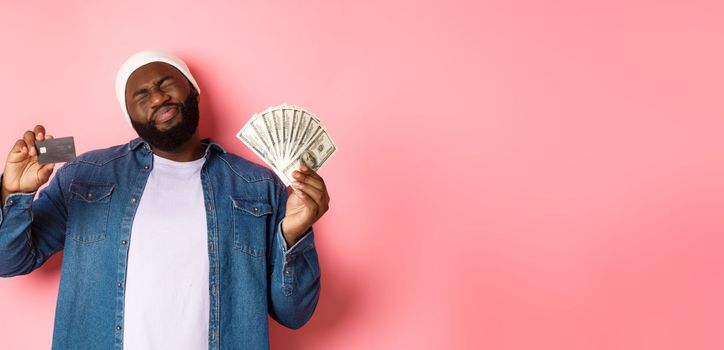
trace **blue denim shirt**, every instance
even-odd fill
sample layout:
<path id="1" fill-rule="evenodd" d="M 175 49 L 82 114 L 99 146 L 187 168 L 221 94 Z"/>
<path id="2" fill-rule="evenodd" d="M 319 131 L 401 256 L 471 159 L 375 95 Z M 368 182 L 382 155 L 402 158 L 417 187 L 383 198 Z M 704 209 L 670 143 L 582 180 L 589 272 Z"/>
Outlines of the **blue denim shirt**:
<path id="1" fill-rule="evenodd" d="M 86 153 L 59 169 L 48 185 L 33 202 L 34 193 L 13 194 L 7 197 L 0 215 L 0 276 L 6 277 L 26 274 L 38 268 L 54 253 L 64 250 L 53 338 L 53 349 L 122 349 L 125 283 L 132 223 L 153 164 L 150 146 L 139 138 L 127 144 Z M 284 216 L 287 196 L 286 188 L 270 170 L 228 153 L 210 140 L 203 140 L 207 147 L 201 178 L 207 217 L 208 237 L 210 317 L 208 335 L 209 349 L 265 349 L 269 347 L 267 314 L 284 326 L 297 329 L 308 321 L 315 309 L 319 297 L 320 273 L 312 229 L 289 249 L 281 233 L 281 221 Z"/>

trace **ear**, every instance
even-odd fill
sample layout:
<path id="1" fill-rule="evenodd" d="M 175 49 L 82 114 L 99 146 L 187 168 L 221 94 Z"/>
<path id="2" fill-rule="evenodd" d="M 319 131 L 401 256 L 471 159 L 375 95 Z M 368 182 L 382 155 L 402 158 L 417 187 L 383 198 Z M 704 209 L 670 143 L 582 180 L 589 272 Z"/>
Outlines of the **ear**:
<path id="1" fill-rule="evenodd" d="M 194 85 L 189 82 L 189 84 L 191 88 L 191 93 L 192 93 L 196 96 L 197 100 L 200 100 L 200 95 L 198 91 L 196 89 Z"/>

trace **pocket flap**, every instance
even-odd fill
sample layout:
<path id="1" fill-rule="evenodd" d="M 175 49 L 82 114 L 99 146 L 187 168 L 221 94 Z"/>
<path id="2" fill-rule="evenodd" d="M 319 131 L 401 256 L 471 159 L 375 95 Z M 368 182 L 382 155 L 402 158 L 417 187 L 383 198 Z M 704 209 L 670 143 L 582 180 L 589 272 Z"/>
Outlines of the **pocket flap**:
<path id="1" fill-rule="evenodd" d="M 72 181 L 70 185 L 70 192 L 74 194 L 85 201 L 90 202 L 97 202 L 102 200 L 111 195 L 112 192 L 116 184 L 108 183 L 82 182 Z"/>
<path id="2" fill-rule="evenodd" d="M 251 215 L 256 216 L 260 216 L 267 215 L 271 213 L 271 205 L 265 199 L 259 198 L 244 198 L 232 197 L 232 203 L 235 208 L 243 211 Z"/>

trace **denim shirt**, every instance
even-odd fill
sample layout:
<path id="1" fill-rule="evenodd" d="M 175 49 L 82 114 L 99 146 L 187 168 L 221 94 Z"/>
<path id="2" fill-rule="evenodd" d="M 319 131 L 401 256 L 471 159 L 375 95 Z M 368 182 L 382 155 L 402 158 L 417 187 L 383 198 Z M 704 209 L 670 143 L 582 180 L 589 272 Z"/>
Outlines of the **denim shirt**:
<path id="1" fill-rule="evenodd" d="M 47 186 L 33 202 L 34 192 L 8 195 L 0 213 L 0 276 L 7 277 L 29 273 L 38 268 L 54 253 L 64 249 L 53 337 L 53 349 L 123 349 L 124 297 L 131 229 L 138 204 L 153 165 L 152 153 L 149 145 L 139 138 L 127 144 L 89 152 L 60 168 Z M 203 140 L 207 147 L 201 177 L 208 227 L 208 240 L 210 313 L 208 335 L 209 349 L 268 349 L 268 315 L 284 326 L 296 329 L 305 324 L 314 312 L 319 298 L 320 271 L 311 228 L 293 247 L 288 248 L 281 232 L 281 221 L 284 216 L 287 196 L 286 188 L 270 170 L 227 152 L 210 140 Z"/>

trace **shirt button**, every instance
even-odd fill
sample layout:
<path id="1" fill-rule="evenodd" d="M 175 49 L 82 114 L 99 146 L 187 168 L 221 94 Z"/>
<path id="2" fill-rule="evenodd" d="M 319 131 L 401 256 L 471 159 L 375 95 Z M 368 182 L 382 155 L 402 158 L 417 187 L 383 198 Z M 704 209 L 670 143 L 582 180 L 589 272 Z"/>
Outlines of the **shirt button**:
<path id="1" fill-rule="evenodd" d="M 14 203 L 14 199 L 13 201 L 12 199 L 8 201 L 8 205 L 10 206 L 14 205 L 15 201 Z"/>
<path id="2" fill-rule="evenodd" d="M 119 282 L 117 285 L 119 288 L 122 288 L 122 283 Z"/>
<path id="3" fill-rule="evenodd" d="M 258 213 L 259 209 L 256 207 L 254 207 L 253 210 L 255 213 Z"/>
<path id="4" fill-rule="evenodd" d="M 136 198 L 134 197 L 133 196 L 130 200 L 131 203 L 135 203 L 136 202 Z"/>
<path id="5" fill-rule="evenodd" d="M 145 170 L 148 170 L 149 168 L 148 164 L 147 166 L 146 164 L 144 167 Z"/>
<path id="6" fill-rule="evenodd" d="M 284 272 L 286 275 L 290 275 L 291 273 L 290 269 L 286 268 L 285 270 L 284 268 Z"/>
<path id="7" fill-rule="evenodd" d="M 122 326 L 118 325 L 116 328 L 117 331 L 121 331 L 122 330 Z"/>
<path id="8" fill-rule="evenodd" d="M 88 199 L 91 199 L 93 197 L 92 193 L 88 193 L 87 196 Z"/>
<path id="9" fill-rule="evenodd" d="M 122 240 L 121 243 L 122 245 L 126 245 L 127 243 L 127 241 L 126 240 Z"/>

